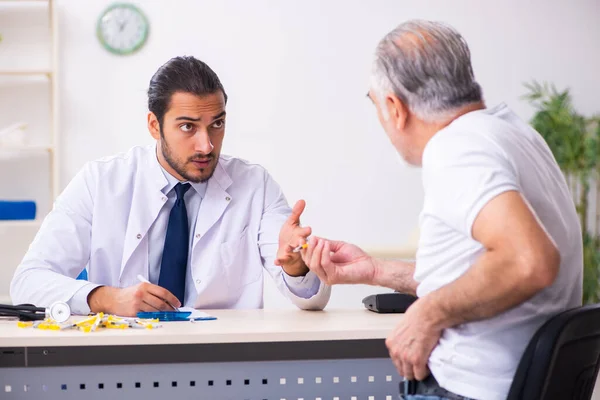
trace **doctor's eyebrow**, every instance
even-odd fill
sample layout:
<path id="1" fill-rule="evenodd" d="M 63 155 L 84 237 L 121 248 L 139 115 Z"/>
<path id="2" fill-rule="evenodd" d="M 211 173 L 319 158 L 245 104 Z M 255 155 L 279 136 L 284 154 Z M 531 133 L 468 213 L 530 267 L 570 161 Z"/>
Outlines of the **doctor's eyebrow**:
<path id="1" fill-rule="evenodd" d="M 214 121 L 223 117 L 226 116 L 226 111 L 224 111 L 220 113 L 212 118 L 213 123 Z"/>
<path id="2" fill-rule="evenodd" d="M 186 116 L 181 116 L 174 119 L 177 121 L 181 120 L 186 121 L 188 121 L 197 122 L 201 120 L 201 118 L 194 118 Z"/>
<path id="3" fill-rule="evenodd" d="M 195 122 L 201 121 L 201 117 L 195 118 L 190 117 L 186 116 L 180 116 L 175 118 L 176 121 L 181 121 L 179 120 Z M 225 116 L 226 115 L 226 111 L 223 111 L 217 115 L 213 117 L 212 118 L 213 123 L 216 120 Z"/>

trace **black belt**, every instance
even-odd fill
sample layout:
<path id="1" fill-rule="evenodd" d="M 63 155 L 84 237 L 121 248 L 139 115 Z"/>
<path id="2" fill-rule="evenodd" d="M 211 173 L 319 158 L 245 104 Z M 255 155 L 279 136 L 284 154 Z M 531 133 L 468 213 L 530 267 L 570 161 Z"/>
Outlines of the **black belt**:
<path id="1" fill-rule="evenodd" d="M 470 400 L 467 398 L 448 391 L 440 386 L 431 373 L 424 381 L 410 380 L 406 380 L 400 383 L 400 394 L 405 396 L 410 395 L 421 395 L 436 396 L 451 400 Z"/>

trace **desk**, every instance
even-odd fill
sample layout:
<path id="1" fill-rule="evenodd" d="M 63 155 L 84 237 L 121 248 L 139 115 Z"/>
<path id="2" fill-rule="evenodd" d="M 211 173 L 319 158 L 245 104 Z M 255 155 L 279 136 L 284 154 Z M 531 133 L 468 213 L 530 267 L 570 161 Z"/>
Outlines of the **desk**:
<path id="1" fill-rule="evenodd" d="M 163 323 L 163 328 L 151 330 L 104 330 L 87 334 L 73 330 L 58 332 L 16 327 L 16 322 L 0 321 L 0 399 L 126 399 L 163 400 L 172 395 L 174 399 L 227 400 L 389 400 L 397 398 L 399 377 L 389 357 L 383 340 L 403 316 L 396 314 L 378 314 L 363 310 L 333 310 L 318 312 L 295 310 L 208 310 L 219 319 L 211 321 Z"/>

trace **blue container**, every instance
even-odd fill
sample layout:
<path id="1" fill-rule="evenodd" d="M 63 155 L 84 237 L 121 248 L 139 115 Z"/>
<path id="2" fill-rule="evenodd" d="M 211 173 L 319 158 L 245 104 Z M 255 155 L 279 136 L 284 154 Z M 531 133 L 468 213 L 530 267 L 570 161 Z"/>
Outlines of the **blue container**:
<path id="1" fill-rule="evenodd" d="M 78 276 L 76 279 L 79 280 L 83 280 L 87 281 L 88 279 L 88 274 L 86 269 L 84 269 Z"/>
<path id="2" fill-rule="evenodd" d="M 32 201 L 8 201 L 0 200 L 0 220 L 34 220 L 36 216 L 36 203 Z"/>

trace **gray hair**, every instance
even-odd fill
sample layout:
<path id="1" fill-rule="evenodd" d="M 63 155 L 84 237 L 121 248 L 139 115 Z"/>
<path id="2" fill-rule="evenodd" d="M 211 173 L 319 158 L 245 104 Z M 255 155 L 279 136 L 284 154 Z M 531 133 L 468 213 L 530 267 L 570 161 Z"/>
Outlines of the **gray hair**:
<path id="1" fill-rule="evenodd" d="M 418 117 L 429 122 L 437 122 L 441 121 L 463 106 L 482 101 L 481 89 L 474 77 L 468 45 L 461 35 L 453 28 L 443 23 L 430 21 L 412 20 L 402 24 L 384 37 L 379 44 L 376 50 L 372 79 L 372 88 L 381 101 L 389 93 L 393 93 Z M 387 113 L 386 108 L 382 106 L 382 112 Z"/>

